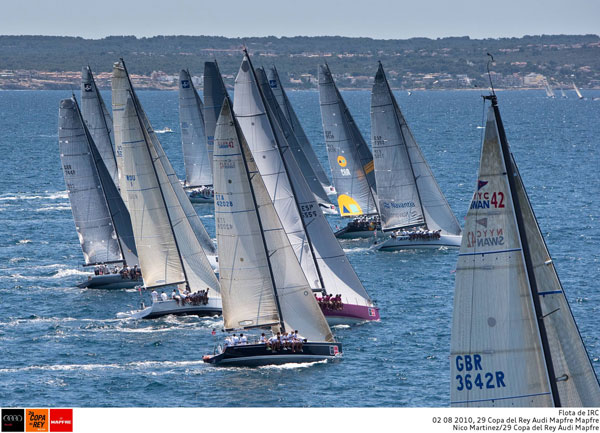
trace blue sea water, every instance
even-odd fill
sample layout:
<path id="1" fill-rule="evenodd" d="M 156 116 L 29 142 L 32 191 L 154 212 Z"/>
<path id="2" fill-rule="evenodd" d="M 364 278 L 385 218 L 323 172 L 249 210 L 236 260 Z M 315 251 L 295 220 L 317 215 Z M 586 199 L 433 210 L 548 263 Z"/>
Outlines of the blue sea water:
<path id="1" fill-rule="evenodd" d="M 456 250 L 384 252 L 369 251 L 370 241 L 343 241 L 343 246 L 359 277 L 381 310 L 381 322 L 351 327 L 333 328 L 345 348 L 341 362 L 251 369 L 220 369 L 201 363 L 202 354 L 211 353 L 216 342 L 210 330 L 222 327 L 219 319 L 172 317 L 140 322 L 128 319 L 125 314 L 140 307 L 140 294 L 135 290 L 109 292 L 77 289 L 76 284 L 86 277 L 61 170 L 57 140 L 58 100 L 70 96 L 68 91 L 0 91 L 0 330 L 0 406 L 302 406 L 367 406 L 447 406 L 449 401 L 449 354 Z M 545 98 L 543 91 L 499 91 L 499 102 L 507 133 L 532 203 L 596 371 L 600 374 L 600 296 L 599 292 L 600 194 L 600 101 L 591 100 L 599 91 L 587 91 L 587 100 Z M 484 111 L 480 93 L 472 91 L 397 93 L 398 101 L 452 208 L 462 224 L 473 191 L 479 159 Z M 178 174 L 183 175 L 176 92 L 145 91 L 138 94 L 155 129 L 171 127 L 176 133 L 158 135 Z M 289 95 L 324 167 L 328 168 L 316 92 L 301 91 Z M 342 92 L 363 134 L 368 138 L 370 93 L 366 91 Z M 210 234 L 214 235 L 213 209 L 211 205 L 195 206 Z M 330 219 L 332 225 L 344 223 L 335 217 Z"/>

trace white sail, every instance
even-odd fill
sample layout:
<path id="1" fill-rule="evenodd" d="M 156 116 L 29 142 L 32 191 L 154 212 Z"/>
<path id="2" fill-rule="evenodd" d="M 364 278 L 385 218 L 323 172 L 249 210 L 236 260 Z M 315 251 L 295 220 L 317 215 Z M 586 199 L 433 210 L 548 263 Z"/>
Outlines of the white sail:
<path id="1" fill-rule="evenodd" d="M 544 82 L 545 90 L 547 97 L 551 98 L 555 98 L 555 95 L 553 90 L 548 81 L 545 80 Z"/>
<path id="2" fill-rule="evenodd" d="M 572 84 L 575 91 L 579 99 L 583 99 L 583 96 L 578 88 L 574 82 Z"/>
<path id="3" fill-rule="evenodd" d="M 213 161 L 214 134 L 217 120 L 221 110 L 223 101 L 228 95 L 225 85 L 217 64 L 216 60 L 211 62 L 205 62 L 204 67 L 203 84 L 204 108 L 204 114 L 206 141 L 209 159 L 212 169 Z"/>
<path id="4" fill-rule="evenodd" d="M 330 203 L 326 192 L 331 190 L 331 184 L 320 162 L 317 157 L 313 148 L 289 100 L 280 80 L 278 73 L 274 66 L 267 71 L 269 84 L 272 90 L 274 96 L 282 112 L 289 124 L 298 143 L 298 147 L 295 153 L 299 165 L 307 181 L 312 180 L 314 177 L 320 184 L 320 188 L 309 183 L 313 192 L 317 198 L 326 203 Z"/>
<path id="5" fill-rule="evenodd" d="M 295 137 L 287 120 L 275 99 L 265 73 L 262 69 L 257 69 L 256 74 L 262 93 L 263 100 L 280 155 L 281 161 L 293 191 L 297 206 L 300 211 L 306 236 L 312 247 L 311 251 L 315 260 L 315 264 L 319 272 L 320 284 L 310 287 L 315 288 L 324 288 L 326 292 L 333 294 L 341 294 L 344 301 L 358 305 L 373 306 L 370 298 L 347 258 L 338 241 L 335 237 L 327 220 L 320 210 L 312 190 L 306 180 L 296 158 L 297 154 L 293 149 L 290 143 Z"/>
<path id="6" fill-rule="evenodd" d="M 143 109 L 131 84 L 128 73 L 125 67 L 123 60 L 115 64 L 113 71 L 113 80 L 112 84 L 113 88 L 113 110 L 115 129 L 115 138 L 117 146 L 117 163 L 122 165 L 122 157 L 119 156 L 120 136 L 120 124 L 128 94 L 132 97 L 136 103 L 136 108 L 143 126 L 161 160 L 163 167 L 166 172 L 172 187 L 184 212 L 203 248 L 208 255 L 216 255 L 216 248 L 199 218 L 191 203 L 167 157 Z M 118 178 L 121 184 L 125 182 L 121 175 L 121 170 Z"/>
<path id="7" fill-rule="evenodd" d="M 179 112 L 182 143 L 186 175 L 185 186 L 197 186 L 212 185 L 212 170 L 207 148 L 203 113 L 204 109 L 203 104 L 196 90 L 189 72 L 181 69 L 179 77 Z"/>
<path id="8" fill-rule="evenodd" d="M 164 166 L 165 159 L 157 147 L 160 143 L 152 141 L 143 126 L 136 100 L 130 95 L 127 99 L 122 125 L 124 173 L 135 238 L 146 287 L 187 283 L 193 292 L 208 287 L 218 292 L 219 285 L 201 245 L 182 207 Z"/>
<path id="9" fill-rule="evenodd" d="M 225 328 L 241 328 L 270 325 L 279 330 L 280 323 L 286 330 L 297 330 L 310 341 L 333 341 L 333 337 L 325 319 L 313 296 L 312 291 L 297 260 L 251 152 L 239 126 L 232 115 L 229 101 L 225 100 L 216 128 L 214 152 L 215 164 L 215 207 L 217 235 L 221 260 L 220 265 Z"/>
<path id="10" fill-rule="evenodd" d="M 121 134 L 124 112 L 128 94 L 131 88 L 128 75 L 122 63 L 118 62 L 113 65 L 113 71 L 111 83 L 112 95 L 111 99 L 112 103 L 115 155 L 118 173 L 118 181 L 117 185 L 121 193 L 125 204 L 129 209 L 127 194 L 123 192 L 125 187 L 125 180 L 123 176 L 123 171 L 122 138 Z"/>
<path id="11" fill-rule="evenodd" d="M 405 227 L 424 225 L 431 230 L 442 230 L 442 234 L 460 235 L 461 231 L 459 224 L 422 153 L 399 107 L 386 79 L 382 65 L 380 63 L 373 87 L 371 109 L 371 129 L 375 168 L 378 191 L 377 196 L 383 230 L 390 230 Z"/>
<path id="12" fill-rule="evenodd" d="M 60 101 L 59 116 L 59 127 L 58 132 L 60 156 L 66 185 L 76 229 L 78 235 L 86 265 L 105 263 L 122 262 L 123 257 L 111 215 L 102 188 L 102 184 L 89 147 L 91 138 L 87 135 L 75 101 L 71 98 Z"/>
<path id="13" fill-rule="evenodd" d="M 277 147 L 275 136 L 259 91 L 249 59 L 245 55 L 235 81 L 235 89 L 234 112 L 258 166 L 262 177 L 293 248 L 311 287 L 320 287 L 318 272 L 304 228 L 299 210 L 296 204 L 293 192 Z"/>
<path id="14" fill-rule="evenodd" d="M 114 148 L 113 122 L 102 97 L 97 87 L 90 66 L 82 68 L 81 101 L 81 110 L 82 114 L 90 133 L 108 171 L 114 183 L 118 188 L 118 171 Z"/>
<path id="15" fill-rule="evenodd" d="M 319 71 L 319 88 L 321 113 L 324 133 L 332 176 L 332 180 L 337 191 L 340 216 L 354 216 L 366 214 L 377 214 L 376 199 L 376 190 L 373 157 L 333 80 L 331 73 L 327 65 L 321 65 Z"/>
<path id="16" fill-rule="evenodd" d="M 488 116 L 476 190 L 468 212 L 457 267 L 451 347 L 451 406 L 552 406 L 560 399 L 560 405 L 600 405 L 598 385 L 554 270 L 550 265 L 549 257 L 517 171 L 506 167 L 496 115 L 492 106 Z M 516 191 L 511 191 L 508 173 L 514 172 Z M 536 296 L 540 298 L 541 311 L 536 315 Z M 541 329 L 537 318 L 547 314 Z M 532 290 L 531 282 L 537 280 L 538 291 Z M 519 232 L 520 217 L 525 234 Z M 553 392 L 553 380 L 559 392 Z M 527 239 L 525 247 L 521 239 Z"/>

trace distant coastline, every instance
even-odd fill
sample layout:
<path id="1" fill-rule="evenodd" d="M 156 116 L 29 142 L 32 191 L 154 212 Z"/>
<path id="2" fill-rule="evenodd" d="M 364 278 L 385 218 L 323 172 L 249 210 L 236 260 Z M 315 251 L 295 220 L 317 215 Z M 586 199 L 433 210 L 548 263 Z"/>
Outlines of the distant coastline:
<path id="1" fill-rule="evenodd" d="M 488 81 L 486 68 L 488 51 L 494 55 L 495 61 L 491 68 L 495 87 L 509 89 L 543 88 L 545 82 L 558 89 L 569 89 L 574 81 L 582 89 L 600 88 L 600 37 L 596 35 L 543 35 L 518 38 L 478 39 L 455 37 L 435 39 L 417 38 L 402 40 L 378 40 L 367 38 L 332 37 L 250 38 L 243 39 L 211 36 L 160 36 L 149 38 L 138 38 L 131 36 L 113 36 L 97 40 L 69 37 L 39 36 L 0 36 L 0 90 L 66 89 L 79 88 L 81 66 L 91 65 L 101 88 L 109 88 L 112 64 L 122 56 L 126 61 L 136 87 L 141 89 L 176 90 L 179 69 L 189 69 L 198 87 L 202 86 L 203 62 L 217 59 L 227 85 L 232 87 L 241 57 L 241 47 L 246 46 L 258 66 L 277 66 L 284 85 L 288 90 L 317 88 L 317 65 L 328 62 L 340 89 L 370 89 L 378 60 L 384 64 L 391 87 L 402 90 L 487 89 Z"/>

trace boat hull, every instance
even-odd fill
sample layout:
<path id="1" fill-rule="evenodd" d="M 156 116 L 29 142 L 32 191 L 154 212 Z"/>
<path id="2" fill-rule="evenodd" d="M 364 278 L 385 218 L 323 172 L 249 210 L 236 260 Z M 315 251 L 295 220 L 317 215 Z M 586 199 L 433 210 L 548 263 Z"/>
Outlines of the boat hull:
<path id="1" fill-rule="evenodd" d="M 320 305 L 322 311 L 327 321 L 330 326 L 339 325 L 351 325 L 368 321 L 379 321 L 380 319 L 379 309 L 377 307 L 343 303 L 341 309 L 334 310 L 327 308 L 323 305 Z"/>
<path id="2" fill-rule="evenodd" d="M 348 226 L 342 229 L 335 232 L 335 237 L 341 239 L 354 239 L 358 238 L 373 239 L 375 236 L 375 228 L 377 231 L 377 236 L 378 238 L 381 232 L 381 227 L 378 223 L 375 227 L 359 228 Z"/>
<path id="3" fill-rule="evenodd" d="M 207 304 L 194 305 L 190 304 L 180 305 L 174 300 L 170 299 L 166 301 L 161 301 L 155 302 L 150 306 L 133 314 L 131 318 L 140 319 L 152 319 L 168 315 L 195 315 L 203 317 L 210 316 L 210 317 L 220 315 L 222 314 L 222 307 L 221 298 L 210 298 Z"/>
<path id="4" fill-rule="evenodd" d="M 335 206 L 328 203 L 324 203 L 320 202 L 318 204 L 323 214 L 328 215 L 334 215 L 338 214 L 338 212 Z"/>
<path id="5" fill-rule="evenodd" d="M 277 351 L 271 350 L 264 344 L 241 345 L 228 347 L 221 353 L 203 358 L 204 362 L 218 366 L 229 366 L 236 367 L 240 366 L 253 367 L 268 365 L 278 365 L 292 363 L 301 363 L 314 362 L 339 358 L 342 353 L 342 347 L 341 343 L 317 343 L 309 342 L 303 344 L 302 352 L 294 352 L 290 349 Z"/>
<path id="6" fill-rule="evenodd" d="M 186 188 L 186 191 L 191 202 L 194 203 L 214 203 L 214 189 L 211 188 L 201 191 L 198 189 L 190 188 Z"/>
<path id="7" fill-rule="evenodd" d="M 382 251 L 391 251 L 407 249 L 436 249 L 441 247 L 460 248 L 462 236 L 450 235 L 443 235 L 438 239 L 407 239 L 403 237 L 391 238 L 375 247 L 375 249 Z"/>
<path id="8" fill-rule="evenodd" d="M 134 280 L 127 278 L 122 278 L 120 274 L 108 274 L 106 275 L 96 275 L 90 276 L 87 281 L 84 281 L 78 284 L 77 287 L 84 288 L 106 290 L 113 290 L 133 288 L 136 286 L 143 285 L 143 281 L 140 279 Z"/>

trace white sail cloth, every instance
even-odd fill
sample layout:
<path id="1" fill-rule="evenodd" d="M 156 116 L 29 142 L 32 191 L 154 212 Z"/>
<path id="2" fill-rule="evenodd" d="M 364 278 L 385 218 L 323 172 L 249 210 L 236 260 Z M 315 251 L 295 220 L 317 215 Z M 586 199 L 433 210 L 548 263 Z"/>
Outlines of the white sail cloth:
<path id="1" fill-rule="evenodd" d="M 429 230 L 441 230 L 443 234 L 460 235 L 461 229 L 434 176 L 408 126 L 385 77 L 383 67 L 380 63 L 375 79 L 372 92 L 371 113 L 371 129 L 378 202 L 383 230 L 390 230 L 421 225 L 426 225 Z"/>
<path id="2" fill-rule="evenodd" d="M 164 165 L 166 159 L 158 141 L 152 141 L 143 126 L 138 106 L 132 95 L 128 95 L 122 122 L 122 142 L 125 184 L 140 263 L 144 272 L 145 287 L 187 283 L 193 292 L 208 287 L 219 292 L 219 285 L 202 247 L 182 206 Z"/>
<path id="3" fill-rule="evenodd" d="M 519 234 L 516 215 L 501 146 L 497 120 L 492 106 L 488 116 L 476 190 L 467 215 L 457 267 L 451 347 L 451 406 L 550 406 L 554 404 L 551 381 L 556 380 L 561 406 L 600 406 L 600 389 L 543 240 L 515 164 L 516 196 L 519 200 L 525 233 Z M 523 249 L 522 236 L 526 236 L 541 306 L 550 352 L 545 354 L 534 308 L 534 300 Z M 553 362 L 555 379 L 550 378 L 547 361 Z"/>
<path id="4" fill-rule="evenodd" d="M 334 82 L 330 71 L 327 65 L 321 65 L 319 69 L 319 84 L 320 106 L 324 132 L 332 178 L 338 197 L 338 208 L 341 216 L 353 216 L 378 213 L 376 199 L 376 186 L 372 154 L 354 121 Z"/>
<path id="5" fill-rule="evenodd" d="M 244 328 L 271 325 L 276 329 L 297 330 L 310 341 L 333 341 L 333 337 L 325 319 L 316 302 L 309 285 L 299 264 L 247 143 L 231 112 L 229 101 L 225 100 L 215 131 L 214 168 L 215 207 L 217 238 L 220 254 L 220 270 L 225 328 Z"/>
<path id="6" fill-rule="evenodd" d="M 115 185 L 118 187 L 118 171 L 114 148 L 113 122 L 110 114 L 97 87 L 90 66 L 82 67 L 81 100 L 81 111 L 89 131 L 108 171 Z"/>
<path id="7" fill-rule="evenodd" d="M 212 168 L 214 160 L 213 156 L 214 138 L 216 123 L 220 113 L 224 99 L 229 96 L 228 94 L 216 61 L 205 62 L 204 67 L 203 85 L 204 107 L 204 115 L 206 142 L 208 153 L 208 157 Z"/>
<path id="8" fill-rule="evenodd" d="M 202 102 L 195 88 L 191 77 L 189 71 L 181 70 L 179 76 L 179 113 L 182 145 L 186 175 L 185 186 L 197 186 L 212 185 L 212 170 L 207 148 L 203 113 L 204 107 Z"/>

